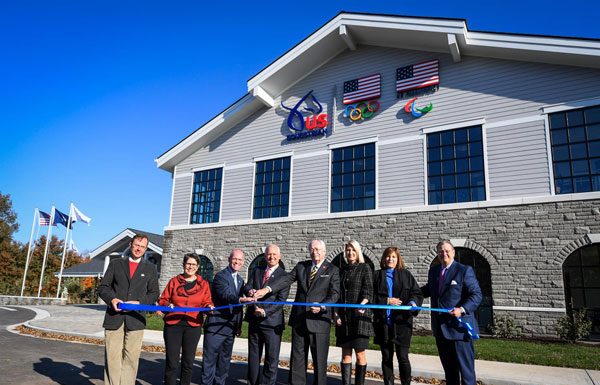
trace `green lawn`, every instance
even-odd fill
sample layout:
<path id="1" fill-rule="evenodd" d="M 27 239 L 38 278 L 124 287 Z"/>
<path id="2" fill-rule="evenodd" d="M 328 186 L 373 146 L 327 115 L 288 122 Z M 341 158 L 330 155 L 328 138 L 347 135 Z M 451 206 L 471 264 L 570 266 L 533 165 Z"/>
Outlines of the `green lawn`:
<path id="1" fill-rule="evenodd" d="M 483 338 L 475 342 L 477 359 L 505 362 L 586 369 L 600 370 L 600 345 L 592 346 L 559 342 L 547 342 L 523 340 L 508 340 L 492 338 Z M 434 338 L 430 336 L 413 336 L 411 347 L 411 354 L 437 355 L 437 350 Z M 162 318 L 151 314 L 148 318 L 147 329 L 162 330 L 163 326 Z M 286 327 L 283 336 L 283 341 L 291 342 L 291 327 Z M 247 338 L 247 323 L 243 322 L 242 338 Z M 335 345 L 335 335 L 332 328 L 330 340 L 331 345 Z M 370 349 L 379 350 L 379 346 L 371 343 Z"/>

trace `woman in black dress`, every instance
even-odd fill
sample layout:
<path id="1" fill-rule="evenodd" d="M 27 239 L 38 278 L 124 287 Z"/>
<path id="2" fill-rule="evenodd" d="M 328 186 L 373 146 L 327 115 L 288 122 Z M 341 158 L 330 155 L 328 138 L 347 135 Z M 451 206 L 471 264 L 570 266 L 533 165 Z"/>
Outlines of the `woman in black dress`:
<path id="1" fill-rule="evenodd" d="M 369 345 L 369 337 L 374 335 L 372 320 L 372 311 L 368 309 L 346 308 L 337 308 L 335 319 L 336 323 L 336 345 L 342 348 L 342 385 L 351 385 L 352 363 L 352 350 L 356 353 L 355 385 L 364 385 L 367 364 L 365 350 Z M 364 304 L 372 302 L 373 292 L 373 285 L 372 270 L 365 262 L 360 246 L 357 241 L 351 240 L 345 246 L 344 258 L 347 264 L 341 268 L 340 274 L 341 286 L 341 294 L 339 302 L 349 304 Z"/>
<path id="2" fill-rule="evenodd" d="M 410 385 L 411 379 L 411 367 L 408 356 L 412 334 L 413 316 L 417 315 L 419 311 L 399 310 L 376 310 L 374 315 L 375 335 L 375 343 L 380 345 L 382 356 L 382 369 L 384 380 L 384 385 L 390 385 L 394 384 L 393 360 L 395 350 L 399 364 L 401 385 Z M 404 261 L 397 247 L 388 247 L 384 251 L 381 261 L 381 269 L 375 272 L 374 278 L 375 304 L 421 306 L 423 298 L 420 288 L 410 271 L 406 269 Z"/>

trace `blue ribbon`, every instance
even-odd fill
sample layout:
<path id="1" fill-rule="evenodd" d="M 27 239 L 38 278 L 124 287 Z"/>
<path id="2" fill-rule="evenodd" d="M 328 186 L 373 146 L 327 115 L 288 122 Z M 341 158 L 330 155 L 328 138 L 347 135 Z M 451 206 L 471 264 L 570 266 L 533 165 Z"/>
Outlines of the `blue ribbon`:
<path id="1" fill-rule="evenodd" d="M 122 302 L 117 305 L 120 309 L 128 311 L 147 311 L 154 312 L 158 311 L 165 312 L 207 312 L 215 310 L 220 310 L 231 309 L 237 307 L 252 305 L 271 305 L 300 306 L 309 307 L 314 306 L 321 307 L 321 306 L 337 308 L 379 309 L 386 310 L 401 310 L 414 311 L 418 310 L 443 313 L 448 313 L 453 308 L 436 308 L 416 306 L 392 305 L 366 304 L 316 303 L 318 302 L 289 302 L 285 301 L 279 302 L 262 301 L 258 302 L 248 302 L 215 307 L 213 309 L 206 307 L 175 307 L 152 305 L 134 304 Z M 475 333 L 473 328 L 469 322 L 465 321 L 461 318 L 457 318 L 460 323 L 467 329 L 467 333 L 474 339 L 479 339 L 479 335 Z"/>

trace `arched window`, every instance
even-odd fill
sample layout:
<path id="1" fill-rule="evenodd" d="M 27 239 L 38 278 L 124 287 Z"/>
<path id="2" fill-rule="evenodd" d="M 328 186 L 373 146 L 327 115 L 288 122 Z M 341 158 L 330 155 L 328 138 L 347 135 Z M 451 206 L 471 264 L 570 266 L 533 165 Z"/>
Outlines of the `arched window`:
<path id="1" fill-rule="evenodd" d="M 204 279 L 210 283 L 212 283 L 214 276 L 214 267 L 212 263 L 209 259 L 209 258 L 203 255 L 199 255 L 200 259 L 200 265 L 198 271 L 198 272 Z"/>
<path id="2" fill-rule="evenodd" d="M 478 324 L 481 331 L 488 331 L 488 327 L 493 321 L 493 299 L 492 294 L 491 271 L 489 263 L 478 253 L 470 249 L 459 247 L 455 247 L 455 260 L 462 264 L 470 266 L 473 268 L 481 289 L 483 297 L 482 301 L 476 312 L 476 316 L 478 320 Z M 437 257 L 431 262 L 431 268 L 439 263 Z"/>
<path id="3" fill-rule="evenodd" d="M 592 244 L 578 249 L 568 256 L 563 265 L 563 273 L 565 293 L 565 300 L 568 314 L 572 314 L 573 310 L 586 309 L 588 317 L 592 320 L 592 331 L 590 335 L 591 339 L 600 339 L 600 244 Z"/>
<path id="4" fill-rule="evenodd" d="M 347 265 L 346 261 L 344 257 L 344 252 L 342 252 L 332 259 L 331 262 L 333 265 L 341 269 L 345 266 Z M 368 264 L 372 271 L 374 271 L 375 267 L 371 259 L 362 253 L 366 264 Z"/>
<path id="5" fill-rule="evenodd" d="M 262 253 L 255 257 L 248 267 L 248 271 L 247 280 L 251 277 L 253 270 L 258 267 L 263 267 L 267 266 L 264 253 Z M 285 269 L 285 267 L 284 263 L 280 260 L 279 263 L 279 267 Z"/>

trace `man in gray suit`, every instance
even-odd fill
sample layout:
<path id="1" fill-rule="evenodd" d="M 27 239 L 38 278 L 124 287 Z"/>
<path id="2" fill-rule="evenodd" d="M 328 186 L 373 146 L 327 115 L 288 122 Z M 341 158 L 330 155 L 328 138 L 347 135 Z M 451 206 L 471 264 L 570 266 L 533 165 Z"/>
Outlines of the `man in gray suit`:
<path id="1" fill-rule="evenodd" d="M 143 234 L 136 234 L 124 254 L 124 258 L 118 258 L 111 261 L 98 288 L 98 294 L 108 306 L 106 312 L 103 326 L 105 330 L 105 361 L 104 376 L 105 384 L 112 385 L 133 385 L 136 380 L 138 366 L 146 320 L 144 315 L 135 311 L 121 311 L 118 306 L 122 302 L 134 304 L 155 304 L 159 294 L 158 280 L 156 266 L 142 258 L 148 246 L 148 237 Z"/>
<path id="2" fill-rule="evenodd" d="M 327 385 L 327 359 L 329 348 L 329 335 L 333 314 L 332 309 L 324 306 L 314 306 L 306 307 L 294 306 L 290 317 L 289 324 L 292 328 L 292 346 L 289 383 L 293 385 L 302 385 L 306 383 L 308 349 L 310 348 L 314 367 L 315 385 Z M 338 267 L 324 261 L 326 253 L 325 243 L 320 240 L 313 240 L 309 245 L 311 260 L 299 262 L 288 275 L 287 280 L 279 281 L 256 292 L 255 297 L 260 298 L 270 292 L 276 292 L 286 286 L 290 286 L 293 282 L 297 282 L 296 302 L 335 303 L 339 299 L 340 280 Z"/>
<path id="3" fill-rule="evenodd" d="M 281 339 L 284 328 L 284 322 L 283 305 L 252 305 L 247 308 L 245 320 L 249 322 L 248 350 L 249 354 L 248 365 L 248 385 L 275 385 L 276 383 Z M 267 264 L 264 268 L 254 269 L 245 288 L 246 295 L 251 296 L 258 290 L 267 286 L 283 280 L 287 281 L 287 274 L 283 267 L 278 266 L 282 255 L 279 248 L 276 244 L 270 244 L 265 248 L 264 257 Z M 285 286 L 281 290 L 269 293 L 261 300 L 271 302 L 279 302 L 286 301 L 289 293 L 289 286 Z M 265 351 L 265 360 L 262 375 L 260 373 L 260 364 L 263 347 Z"/>

